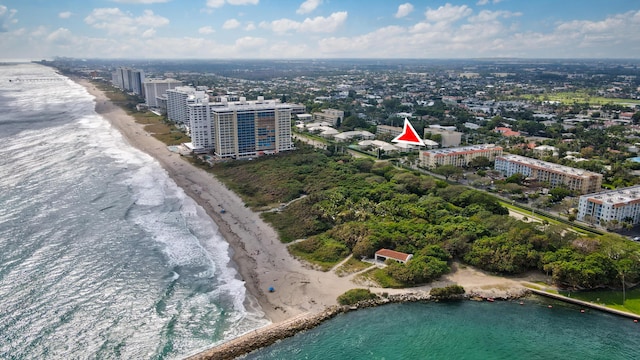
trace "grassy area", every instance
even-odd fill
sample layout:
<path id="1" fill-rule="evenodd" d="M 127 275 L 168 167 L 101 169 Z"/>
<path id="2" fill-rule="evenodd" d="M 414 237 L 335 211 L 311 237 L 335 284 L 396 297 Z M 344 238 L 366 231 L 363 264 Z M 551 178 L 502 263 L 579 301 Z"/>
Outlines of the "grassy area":
<path id="1" fill-rule="evenodd" d="M 625 300 L 623 305 L 623 291 L 617 291 L 608 290 L 604 291 L 581 291 L 577 292 L 559 291 L 561 295 L 605 306 L 617 310 L 629 312 L 636 314 L 640 314 L 640 289 L 634 289 L 632 290 L 627 290 L 625 294 Z"/>
<path id="2" fill-rule="evenodd" d="M 563 226 L 581 235 L 590 237 L 595 236 L 600 234 L 595 232 L 589 231 L 583 228 L 579 228 L 546 216 L 541 213 L 536 212 L 532 213 L 531 211 L 512 204 L 508 202 L 503 201 L 499 200 L 500 204 L 506 208 L 522 214 L 530 219 L 535 219 L 541 222 L 547 221 L 548 224 L 557 225 Z"/>
<path id="3" fill-rule="evenodd" d="M 578 90 L 573 92 L 563 92 L 540 94 L 526 94 L 521 96 L 522 99 L 537 101 L 558 101 L 565 105 L 571 105 L 575 103 L 588 103 L 592 105 L 619 104 L 625 105 L 630 104 L 639 105 L 640 101 L 633 99 L 629 99 L 609 98 L 597 96 L 592 96 L 585 91 Z"/>
<path id="4" fill-rule="evenodd" d="M 376 268 L 362 274 L 363 278 L 368 281 L 372 281 L 376 283 L 383 288 L 403 288 L 407 287 L 407 285 L 396 280 L 387 274 L 385 270 L 380 268 Z"/>
<path id="5" fill-rule="evenodd" d="M 349 275 L 365 269 L 372 265 L 369 263 L 363 262 L 353 257 L 351 257 L 336 270 L 336 274 L 341 277 L 347 276 Z"/>
<path id="6" fill-rule="evenodd" d="M 342 244 L 327 237 L 319 236 L 307 239 L 293 244 L 288 247 L 289 252 L 293 255 L 315 265 L 322 271 L 328 271 L 348 256 L 350 251 Z"/>

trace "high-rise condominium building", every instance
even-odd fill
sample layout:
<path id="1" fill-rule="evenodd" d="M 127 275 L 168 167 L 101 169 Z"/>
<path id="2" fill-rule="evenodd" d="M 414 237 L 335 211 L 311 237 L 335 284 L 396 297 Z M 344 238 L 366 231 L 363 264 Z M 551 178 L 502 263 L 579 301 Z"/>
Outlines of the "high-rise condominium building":
<path id="1" fill-rule="evenodd" d="M 205 148 L 213 150 L 214 155 L 220 158 L 245 158 L 276 153 L 293 149 L 291 129 L 291 106 L 272 100 L 265 100 L 261 96 L 255 101 L 248 101 L 243 98 L 236 102 L 229 102 L 224 99 L 220 102 L 204 104 L 193 104 L 189 106 L 190 122 L 193 148 Z"/>
<path id="2" fill-rule="evenodd" d="M 140 96 L 144 96 L 144 91 L 143 84 L 145 80 L 144 73 L 142 70 L 138 70 L 124 67 L 119 67 L 112 75 L 112 83 L 117 87 L 124 91 L 128 92 L 132 92 Z"/>
<path id="3" fill-rule="evenodd" d="M 603 177 L 601 174 L 548 162 L 516 155 L 509 155 L 496 157 L 495 161 L 495 169 L 499 171 L 505 176 L 510 176 L 518 173 L 541 182 L 547 182 L 551 188 L 562 186 L 582 194 L 592 193 L 600 191 Z"/>
<path id="4" fill-rule="evenodd" d="M 182 86 L 182 82 L 174 79 L 148 79 L 144 81 L 143 85 L 145 97 L 145 102 L 149 108 L 161 108 L 162 99 L 166 99 L 166 90 L 173 89 Z"/>
<path id="5" fill-rule="evenodd" d="M 167 117 L 171 120 L 177 123 L 189 126 L 190 119 L 188 113 L 188 105 L 198 103 L 208 102 L 208 96 L 205 91 L 200 91 L 188 86 L 182 86 L 166 90 L 167 98 Z"/>

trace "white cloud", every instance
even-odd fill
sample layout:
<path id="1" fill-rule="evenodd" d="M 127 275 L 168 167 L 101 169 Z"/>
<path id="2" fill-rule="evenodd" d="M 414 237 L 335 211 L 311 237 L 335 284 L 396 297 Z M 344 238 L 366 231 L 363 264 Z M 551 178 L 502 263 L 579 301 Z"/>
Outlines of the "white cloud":
<path id="1" fill-rule="evenodd" d="M 207 7 L 212 8 L 217 8 L 221 7 L 225 4 L 225 0 L 207 0 L 206 5 Z"/>
<path id="2" fill-rule="evenodd" d="M 253 22 L 249 22 L 244 29 L 246 31 L 252 31 L 256 29 L 256 27 L 254 23 Z"/>
<path id="3" fill-rule="evenodd" d="M 211 34 L 216 32 L 215 31 L 211 26 L 203 26 L 205 27 L 201 27 L 198 29 L 198 33 L 205 35 Z"/>
<path id="4" fill-rule="evenodd" d="M 145 38 L 150 38 L 156 35 L 156 30 L 152 28 L 151 28 L 146 30 L 142 33 L 142 37 Z"/>
<path id="5" fill-rule="evenodd" d="M 64 28 L 59 28 L 47 36 L 46 41 L 53 44 L 60 46 L 64 46 L 73 45 L 75 42 L 75 38 L 72 33 L 68 29 Z"/>
<path id="6" fill-rule="evenodd" d="M 414 6 L 410 3 L 405 3 L 398 6 L 398 9 L 395 15 L 396 18 L 400 18 L 405 17 L 411 13 L 414 9 Z"/>
<path id="7" fill-rule="evenodd" d="M 206 5 L 207 7 L 212 8 L 218 8 L 224 6 L 225 4 L 226 3 L 230 5 L 240 6 L 241 5 L 257 5 L 259 2 L 259 0 L 207 0 Z"/>
<path id="8" fill-rule="evenodd" d="M 226 21 L 223 23 L 222 28 L 227 30 L 234 29 L 238 28 L 241 24 L 238 20 L 234 19 L 230 19 Z"/>
<path id="9" fill-rule="evenodd" d="M 171 0 L 111 0 L 118 3 L 141 4 L 145 4 L 164 3 L 168 2 Z"/>
<path id="10" fill-rule="evenodd" d="M 58 14 L 59 18 L 66 19 L 70 18 L 72 15 L 72 13 L 68 11 L 64 11 L 66 12 L 61 12 Z"/>
<path id="11" fill-rule="evenodd" d="M 466 5 L 458 6 L 454 6 L 448 3 L 443 6 L 441 6 L 437 9 L 434 10 L 430 8 L 426 11 L 425 16 L 428 21 L 434 22 L 438 22 L 451 23 L 461 19 L 468 16 L 474 11 Z"/>
<path id="12" fill-rule="evenodd" d="M 0 5 L 0 32 L 7 32 L 8 30 L 9 24 L 14 24 L 18 22 L 18 20 L 14 18 L 14 17 L 17 12 L 17 10 L 13 9 L 9 9 L 5 6 L 4 5 Z"/>
<path id="13" fill-rule="evenodd" d="M 519 12 L 501 11 L 497 11 L 481 10 L 477 15 L 468 17 L 470 22 L 483 22 L 494 21 L 500 18 L 505 18 L 518 17 L 523 14 Z"/>
<path id="14" fill-rule="evenodd" d="M 494 4 L 500 3 L 503 0 L 491 0 L 493 1 L 487 0 L 479 0 L 476 4 L 480 6 L 483 6 L 489 4 L 490 2 Z"/>
<path id="15" fill-rule="evenodd" d="M 249 37 L 243 37 L 236 40 L 235 43 L 236 48 L 245 49 L 255 49 L 264 45 L 267 43 L 267 39 L 255 37 L 251 37 L 247 36 Z"/>
<path id="16" fill-rule="evenodd" d="M 322 0 L 305 0 L 299 7 L 296 12 L 296 13 L 301 14 L 306 14 L 311 12 L 315 10 L 322 2 Z"/>
<path id="17" fill-rule="evenodd" d="M 85 23 L 94 27 L 94 28 L 106 30 L 109 35 L 134 35 L 169 24 L 169 19 L 156 15 L 150 10 L 145 10 L 142 15 L 138 17 L 134 17 L 130 14 L 122 11 L 118 8 L 96 8 L 84 19 Z"/>
<path id="18" fill-rule="evenodd" d="M 348 15 L 347 11 L 337 12 L 332 14 L 328 17 L 319 16 L 314 18 L 307 18 L 303 21 L 299 22 L 285 18 L 273 21 L 270 23 L 266 22 L 262 22 L 260 26 L 271 30 L 277 33 L 286 33 L 289 31 L 294 30 L 299 32 L 328 33 L 336 31 L 338 28 L 346 22 Z"/>

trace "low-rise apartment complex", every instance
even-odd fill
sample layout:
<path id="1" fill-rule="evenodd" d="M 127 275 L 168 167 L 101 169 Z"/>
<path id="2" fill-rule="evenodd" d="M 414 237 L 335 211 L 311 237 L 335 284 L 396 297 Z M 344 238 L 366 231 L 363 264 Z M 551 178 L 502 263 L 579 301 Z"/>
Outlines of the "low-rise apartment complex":
<path id="1" fill-rule="evenodd" d="M 501 156 L 503 152 L 503 148 L 492 144 L 483 144 L 481 145 L 476 145 L 454 148 L 438 149 L 422 151 L 420 153 L 419 158 L 421 166 L 427 168 L 432 169 L 438 166 L 447 165 L 452 165 L 460 167 L 467 166 L 475 158 L 483 156 L 487 158 L 491 161 L 495 160 L 497 156 Z"/>
<path id="2" fill-rule="evenodd" d="M 579 198 L 577 219 L 583 221 L 596 224 L 601 224 L 615 220 L 620 223 L 625 222 L 630 223 L 634 225 L 640 223 L 640 185 L 631 187 L 608 191 L 584 195 Z"/>
<path id="3" fill-rule="evenodd" d="M 533 180 L 548 183 L 551 188 L 562 186 L 582 194 L 594 193 L 600 191 L 602 183 L 603 175 L 585 170 L 543 161 L 522 156 L 510 154 L 496 157 L 495 162 L 495 169 L 507 177 L 519 173 Z"/>

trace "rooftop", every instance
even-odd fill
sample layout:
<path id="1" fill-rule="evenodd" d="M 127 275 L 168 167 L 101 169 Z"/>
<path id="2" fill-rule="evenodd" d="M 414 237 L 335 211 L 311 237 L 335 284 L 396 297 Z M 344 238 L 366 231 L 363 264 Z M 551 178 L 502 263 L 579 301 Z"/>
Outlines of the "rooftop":
<path id="1" fill-rule="evenodd" d="M 550 171 L 564 173 L 571 175 L 584 177 L 591 176 L 602 176 L 600 174 L 582 169 L 579 169 L 566 166 L 549 162 L 539 160 L 518 155 L 509 154 L 498 157 L 508 161 L 515 162 L 527 165 L 531 167 L 541 168 L 547 171 Z"/>
<path id="2" fill-rule="evenodd" d="M 640 201 L 640 184 L 635 186 L 613 190 L 605 191 L 603 192 L 585 195 L 583 196 L 589 199 L 590 201 L 600 203 L 607 203 L 617 205 L 624 205 L 630 202 Z"/>
<path id="3" fill-rule="evenodd" d="M 424 151 L 424 153 L 428 153 L 430 155 L 447 155 L 480 151 L 495 149 L 500 149 L 501 151 L 503 147 L 497 146 L 494 144 L 481 144 L 477 145 L 474 145 L 462 147 L 452 148 L 448 148 L 428 150 Z"/>

